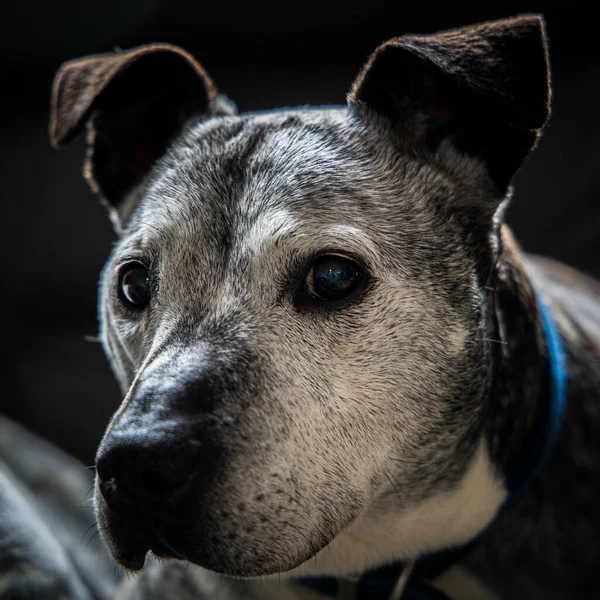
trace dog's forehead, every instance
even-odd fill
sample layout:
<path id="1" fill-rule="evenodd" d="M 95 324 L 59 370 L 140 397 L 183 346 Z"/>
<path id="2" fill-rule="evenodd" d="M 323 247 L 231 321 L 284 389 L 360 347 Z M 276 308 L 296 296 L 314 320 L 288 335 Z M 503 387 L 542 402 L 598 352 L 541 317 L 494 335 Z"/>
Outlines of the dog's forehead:
<path id="1" fill-rule="evenodd" d="M 363 208 L 372 203 L 383 180 L 391 176 L 397 179 L 402 169 L 396 164 L 393 174 L 386 164 L 385 141 L 380 141 L 375 152 L 372 132 L 344 109 L 298 110 L 213 119 L 192 126 L 175 144 L 157 171 L 157 175 L 148 190 L 138 213 L 137 226 L 149 223 L 155 228 L 194 224 L 214 232 L 242 221 L 248 226 L 259 220 L 269 221 L 275 228 L 282 214 L 293 215 L 300 219 L 311 218 L 342 220 L 346 217 L 360 220 L 356 209 L 360 204 Z"/>
<path id="2" fill-rule="evenodd" d="M 452 194 L 452 184 L 434 167 L 415 157 L 400 153 L 385 129 L 363 121 L 347 109 L 300 109 L 212 119 L 191 126 L 161 161 L 133 219 L 126 244 L 150 247 L 172 261 L 189 262 L 191 254 L 196 264 L 229 261 L 237 256 L 245 260 L 279 244 L 292 253 L 294 246 L 306 252 L 346 249 L 362 256 L 370 255 L 375 260 L 395 260 L 405 246 L 407 256 L 413 254 L 432 233 L 428 197 Z M 442 231 L 438 228 L 434 234 L 444 245 Z M 425 260 L 419 253 L 418 262 Z"/>

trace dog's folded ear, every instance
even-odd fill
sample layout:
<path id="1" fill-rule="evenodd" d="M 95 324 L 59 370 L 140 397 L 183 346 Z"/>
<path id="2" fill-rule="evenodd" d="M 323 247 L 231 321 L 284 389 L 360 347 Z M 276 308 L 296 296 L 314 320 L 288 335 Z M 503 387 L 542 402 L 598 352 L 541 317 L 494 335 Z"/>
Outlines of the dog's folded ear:
<path id="1" fill-rule="evenodd" d="M 126 51 L 85 57 L 63 64 L 55 77 L 52 94 L 49 132 L 52 145 L 57 148 L 67 145 L 88 125 L 88 150 L 84 170 L 85 177 L 107 206 L 117 230 L 121 229 L 132 207 L 132 194 L 146 179 L 155 163 L 165 151 L 170 141 L 179 133 L 191 118 L 222 114 L 234 114 L 235 107 L 218 93 L 212 81 L 203 68 L 192 56 L 180 48 L 166 44 L 153 44 Z"/>
<path id="2" fill-rule="evenodd" d="M 497 187 L 504 192 L 512 177 L 536 142 L 549 114 L 550 91 L 547 46 L 543 20 L 540 16 L 528 15 L 422 36 L 405 36 L 389 40 L 375 51 L 354 83 L 348 96 L 348 102 L 361 114 L 378 114 L 387 117 L 404 144 L 426 144 L 431 147 L 448 138 L 460 149 L 483 159 Z"/>

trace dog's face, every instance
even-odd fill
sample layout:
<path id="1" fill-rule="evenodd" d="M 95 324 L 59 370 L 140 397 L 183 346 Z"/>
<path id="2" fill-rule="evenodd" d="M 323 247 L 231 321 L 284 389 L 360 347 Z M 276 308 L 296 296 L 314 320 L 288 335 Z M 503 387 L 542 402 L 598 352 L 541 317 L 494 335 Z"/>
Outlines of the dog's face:
<path id="1" fill-rule="evenodd" d="M 100 306 L 102 341 L 126 396 L 99 446 L 96 503 L 102 533 L 115 557 L 127 567 L 140 568 L 147 551 L 184 559 L 226 574 L 252 576 L 306 569 L 318 553 L 320 563 L 344 570 L 393 556 L 408 556 L 467 539 L 487 523 L 503 499 L 502 482 L 487 460 L 481 433 L 493 366 L 484 288 L 495 257 L 493 217 L 512 174 L 530 148 L 545 118 L 546 66 L 539 19 L 525 18 L 424 38 L 401 38 L 381 47 L 353 87 L 347 108 L 291 111 L 236 116 L 192 58 L 173 48 L 155 47 L 71 63 L 59 75 L 55 89 L 54 141 L 64 141 L 92 114 L 90 177 L 109 205 L 121 234 L 102 275 Z M 519 46 L 500 56 L 515 72 L 516 87 L 494 97 L 459 84 L 438 58 L 471 40 L 489 41 L 494 35 Z M 178 83 L 155 97 L 142 87 L 144 110 L 129 111 L 124 91 L 138 90 L 157 60 Z M 378 550 L 365 532 L 393 523 L 398 530 L 392 549 Z M 457 504 L 470 497 L 482 500 L 466 521 L 456 516 Z M 521 105 L 512 97 L 533 91 L 544 108 Z M 521 78 L 519 70 L 534 68 L 536 78 Z M 337 550 L 347 558 L 330 561 L 326 553 Z M 532 64 L 516 51 L 527 47 Z M 188 120 L 200 106 L 203 117 Z M 506 111 L 490 120 L 489 110 Z M 481 69 L 480 86 L 490 75 Z"/>
<path id="2" fill-rule="evenodd" d="M 215 569 L 238 574 L 256 574 L 287 570 L 307 560 L 376 502 L 392 494 L 391 501 L 403 507 L 457 483 L 474 449 L 486 390 L 489 359 L 480 275 L 465 243 L 461 223 L 440 211 L 440 204 L 481 191 L 457 184 L 421 160 L 395 157 L 377 131 L 345 111 L 294 113 L 209 120 L 193 127 L 174 146 L 145 195 L 104 272 L 101 298 L 103 341 L 129 395 L 100 448 L 100 466 L 119 445 L 139 443 L 139 431 L 153 432 L 161 458 L 135 456 L 135 492 L 140 517 L 157 491 L 139 480 L 145 470 L 177 468 L 179 445 L 194 448 L 181 467 L 189 477 L 180 496 L 171 494 L 171 484 L 158 491 L 164 543 L 186 558 Z M 100 497 L 101 517 L 111 535 L 120 536 Z M 143 306 L 132 306 L 125 294 L 143 295 Z M 148 467 L 146 461 L 165 461 Z"/>

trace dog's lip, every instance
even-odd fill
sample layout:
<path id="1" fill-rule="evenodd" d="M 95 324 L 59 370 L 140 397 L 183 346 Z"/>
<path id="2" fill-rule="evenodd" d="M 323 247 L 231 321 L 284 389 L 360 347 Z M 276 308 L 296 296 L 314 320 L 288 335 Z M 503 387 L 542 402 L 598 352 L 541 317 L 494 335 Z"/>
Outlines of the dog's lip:
<path id="1" fill-rule="evenodd" d="M 151 523 L 140 517 L 125 518 L 104 504 L 104 526 L 107 530 L 105 539 L 112 555 L 116 562 L 128 571 L 138 571 L 142 570 L 149 552 L 160 558 L 165 558 L 185 560 L 184 556 L 174 548 L 172 543 L 165 539 L 164 523 Z M 177 547 L 177 538 L 173 544 Z"/>
<path id="2" fill-rule="evenodd" d="M 136 545 L 133 547 L 129 546 L 121 549 L 116 558 L 119 563 L 127 569 L 134 571 L 141 570 L 144 566 L 146 557 L 149 551 L 159 558 L 178 559 L 185 560 L 185 557 L 175 549 L 167 542 L 154 527 L 148 527 L 147 532 L 147 537 L 144 544 Z"/>
<path id="3" fill-rule="evenodd" d="M 98 519 L 105 543 L 114 560 L 125 569 L 132 571 L 139 571 L 144 567 L 146 555 L 157 538 L 156 533 L 145 523 L 135 518 L 125 518 L 108 507 L 105 502 L 101 501 L 101 508 Z"/>
<path id="4" fill-rule="evenodd" d="M 159 558 L 178 559 L 184 560 L 184 557 L 175 550 L 169 545 L 159 536 L 155 534 L 146 544 L 138 546 L 134 548 L 120 548 L 116 557 L 117 562 L 127 569 L 133 571 L 139 571 L 144 567 L 147 554 L 150 552 Z"/>
<path id="5" fill-rule="evenodd" d="M 169 545 L 161 538 L 157 536 L 157 540 L 150 545 L 150 551 L 156 556 L 160 558 L 171 558 L 180 559 L 184 560 L 184 557 L 175 550 Z"/>
<path id="6" fill-rule="evenodd" d="M 128 570 L 133 571 L 139 571 L 143 569 L 145 563 L 145 559 L 147 554 L 147 550 L 145 551 L 136 552 L 120 553 L 114 559 L 123 567 Z"/>
<path id="7" fill-rule="evenodd" d="M 313 547 L 305 556 L 301 556 L 289 563 L 285 564 L 278 562 L 248 571 L 245 567 L 240 570 L 230 567 L 219 568 L 216 564 L 206 565 L 206 556 L 202 553 L 198 554 L 197 549 L 186 544 L 185 536 L 176 535 L 167 540 L 169 536 L 163 535 L 154 527 L 148 527 L 146 531 L 148 535 L 144 544 L 120 546 L 113 556 L 121 566 L 130 571 L 140 571 L 144 566 L 146 558 L 149 552 L 160 559 L 172 559 L 186 561 L 228 576 L 253 579 L 259 577 L 270 576 L 294 570 L 315 556 L 328 543 L 324 543 L 322 547 L 317 548 Z"/>

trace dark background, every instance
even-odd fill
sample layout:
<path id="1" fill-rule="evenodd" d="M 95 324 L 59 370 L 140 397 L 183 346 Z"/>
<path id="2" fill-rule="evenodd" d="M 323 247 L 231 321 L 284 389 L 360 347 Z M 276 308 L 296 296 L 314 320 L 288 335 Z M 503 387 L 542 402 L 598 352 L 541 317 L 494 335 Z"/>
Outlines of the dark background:
<path id="1" fill-rule="evenodd" d="M 121 398 L 99 344 L 85 338 L 96 334 L 96 280 L 115 237 L 104 213 L 79 175 L 84 151 L 82 141 L 59 153 L 51 150 L 47 140 L 48 97 L 53 74 L 63 60 L 154 41 L 176 42 L 197 56 L 220 87 L 244 111 L 303 104 L 343 103 L 348 86 L 372 49 L 387 38 L 407 33 L 422 33 L 525 12 L 543 12 L 547 18 L 554 77 L 554 115 L 541 144 L 517 178 L 517 192 L 508 217 L 525 249 L 557 257 L 600 277 L 600 216 L 597 133 L 600 96 L 600 59 L 593 17 L 570 10 L 571 3 L 535 4 L 490 1 L 468 8 L 449 3 L 328 2 L 321 0 L 274 4 L 190 3 L 182 0 L 4 1 L 0 9 L 1 92 L 0 97 L 0 193 L 2 200 L 2 307 L 3 375 L 0 390 L 0 410 L 54 441 L 90 464 L 105 424 Z"/>

